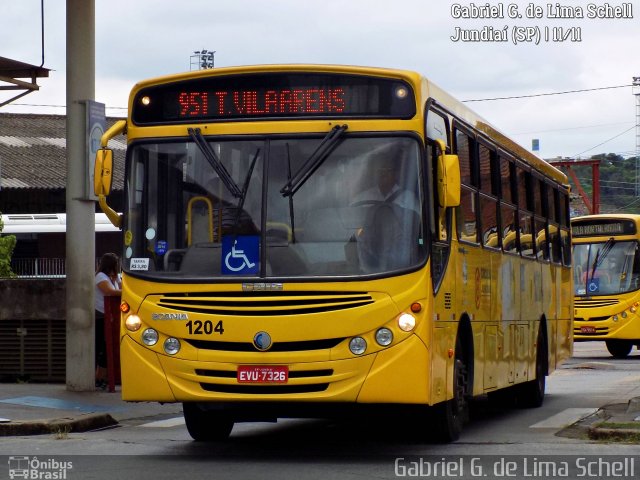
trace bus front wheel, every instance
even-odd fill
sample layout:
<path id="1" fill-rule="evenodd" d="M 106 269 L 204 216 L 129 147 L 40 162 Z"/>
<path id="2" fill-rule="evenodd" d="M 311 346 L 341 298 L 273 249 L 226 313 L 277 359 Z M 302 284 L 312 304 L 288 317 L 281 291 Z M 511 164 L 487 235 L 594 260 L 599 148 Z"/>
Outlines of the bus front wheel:
<path id="1" fill-rule="evenodd" d="M 196 403 L 189 403 L 185 402 L 183 405 L 183 413 L 187 429 L 192 438 L 197 441 L 220 441 L 228 438 L 234 425 L 234 421 L 222 412 L 206 410 Z"/>
<path id="2" fill-rule="evenodd" d="M 469 420 L 469 405 L 468 401 L 469 391 L 469 366 L 465 363 L 465 359 L 461 341 L 458 339 L 456 343 L 454 366 L 453 384 L 453 398 L 447 401 L 441 403 L 434 407 L 437 440 L 444 442 L 451 442 L 458 439 L 463 429 L 464 424 Z"/>
<path id="3" fill-rule="evenodd" d="M 619 340 L 609 340 L 605 341 L 608 352 L 615 358 L 626 358 L 632 350 L 633 345 L 631 341 Z"/>

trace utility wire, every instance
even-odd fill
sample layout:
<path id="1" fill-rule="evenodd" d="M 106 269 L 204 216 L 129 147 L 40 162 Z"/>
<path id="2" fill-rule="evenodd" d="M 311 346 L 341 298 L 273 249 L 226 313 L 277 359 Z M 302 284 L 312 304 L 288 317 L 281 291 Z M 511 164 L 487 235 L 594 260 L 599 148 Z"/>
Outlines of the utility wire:
<path id="1" fill-rule="evenodd" d="M 637 203 L 640 202 L 640 197 L 639 197 L 633 201 L 625 206 L 614 209 L 611 213 L 613 213 L 626 210 L 627 209 Z"/>
<path id="2" fill-rule="evenodd" d="M 579 156 L 604 144 L 612 140 L 621 136 L 637 127 L 639 125 L 635 124 L 637 125 L 634 125 L 630 128 L 613 137 L 610 138 L 602 142 L 597 145 L 577 154 L 573 155 L 573 158 L 579 157 Z"/>
<path id="3" fill-rule="evenodd" d="M 601 127 L 605 127 L 619 125 L 628 125 L 634 122 L 629 121 L 624 122 L 618 122 L 612 123 L 591 125 L 561 128 L 547 130 L 543 130 L 524 132 L 510 133 L 511 136 L 536 134 L 543 133 L 549 133 L 565 131 L 572 130 L 585 129 Z"/>
<path id="4" fill-rule="evenodd" d="M 612 89 L 623 88 L 633 86 L 632 84 L 627 84 L 625 85 L 593 88 L 589 89 L 584 89 L 556 92 L 545 93 L 537 94 L 525 95 L 502 97 L 487 98 L 479 99 L 472 99 L 462 100 L 463 103 L 471 102 L 490 101 L 501 100 L 516 99 L 537 97 L 559 95 L 577 93 Z"/>
<path id="5" fill-rule="evenodd" d="M 23 106 L 41 107 L 62 108 L 66 108 L 66 105 L 43 104 L 39 104 L 19 103 L 12 103 L 8 105 Z M 106 109 L 116 109 L 125 110 L 128 108 L 126 107 L 115 107 L 105 106 Z"/>

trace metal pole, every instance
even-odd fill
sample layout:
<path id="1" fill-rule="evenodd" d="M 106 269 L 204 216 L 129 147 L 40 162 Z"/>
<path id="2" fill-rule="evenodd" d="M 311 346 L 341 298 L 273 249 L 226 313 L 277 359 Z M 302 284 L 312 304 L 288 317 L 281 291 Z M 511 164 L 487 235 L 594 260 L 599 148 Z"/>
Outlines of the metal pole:
<path id="1" fill-rule="evenodd" d="M 95 94 L 95 0 L 66 0 L 66 76 L 67 98 L 66 102 L 67 168 L 66 209 L 67 217 L 66 250 L 66 385 L 68 390 L 79 391 L 95 391 L 94 289 L 95 223 L 94 217 L 95 203 L 83 199 L 85 193 L 86 155 L 86 116 L 84 100 L 94 100 Z"/>
<path id="2" fill-rule="evenodd" d="M 633 93 L 636 98 L 636 126 L 635 124 L 636 138 L 635 152 L 636 160 L 636 196 L 640 196 L 640 77 L 633 77 Z"/>

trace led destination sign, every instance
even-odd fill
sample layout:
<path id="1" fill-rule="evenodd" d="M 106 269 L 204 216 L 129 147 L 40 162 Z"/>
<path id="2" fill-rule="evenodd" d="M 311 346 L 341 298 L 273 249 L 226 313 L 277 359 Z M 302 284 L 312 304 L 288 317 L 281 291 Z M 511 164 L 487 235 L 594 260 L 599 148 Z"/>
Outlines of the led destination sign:
<path id="1" fill-rule="evenodd" d="M 173 122 L 191 122 L 223 120 L 237 120 L 254 118 L 335 117 L 410 118 L 415 114 L 415 98 L 409 85 L 402 81 L 375 77 L 327 74 L 278 73 L 212 77 L 149 87 L 140 91 L 134 100 L 133 121 L 137 124 L 153 124 Z"/>
<path id="2" fill-rule="evenodd" d="M 604 221 L 600 220 L 597 222 L 590 221 L 584 222 L 574 222 L 571 227 L 573 236 L 576 237 L 602 236 L 621 235 L 636 235 L 636 228 L 634 222 L 626 220 L 614 220 Z"/>
<path id="3" fill-rule="evenodd" d="M 249 116 L 260 115 L 306 115 L 323 114 L 332 115 L 345 113 L 345 88 L 310 88 L 295 88 L 272 90 L 218 90 L 210 92 L 206 91 L 199 92 L 185 91 L 178 93 L 178 102 L 180 106 L 179 117 L 183 118 L 202 117 L 209 117 L 210 113 L 221 117 L 243 115 Z M 213 112 L 208 111 L 213 106 Z M 213 98 L 208 98 L 211 93 Z"/>

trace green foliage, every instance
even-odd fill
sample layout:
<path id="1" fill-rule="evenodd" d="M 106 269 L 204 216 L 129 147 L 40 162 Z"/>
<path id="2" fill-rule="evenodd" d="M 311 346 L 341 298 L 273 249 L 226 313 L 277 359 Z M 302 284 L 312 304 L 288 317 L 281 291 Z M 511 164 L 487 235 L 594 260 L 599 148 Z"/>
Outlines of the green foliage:
<path id="1" fill-rule="evenodd" d="M 0 235 L 0 274 L 0 278 L 9 277 L 14 276 L 10 264 L 12 254 L 16 244 L 16 237 L 13 235 Z M 4 226 L 0 217 L 0 234 L 2 231 Z"/>

